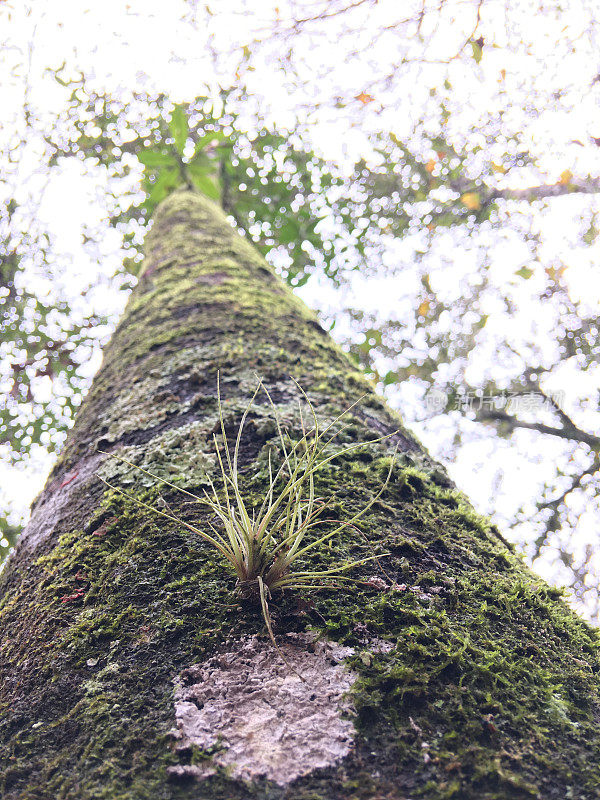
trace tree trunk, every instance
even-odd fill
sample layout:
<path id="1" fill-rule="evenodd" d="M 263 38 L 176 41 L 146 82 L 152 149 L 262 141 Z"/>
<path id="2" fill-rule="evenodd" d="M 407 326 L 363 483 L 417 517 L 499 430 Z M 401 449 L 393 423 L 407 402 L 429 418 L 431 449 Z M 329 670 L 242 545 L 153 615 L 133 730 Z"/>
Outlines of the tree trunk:
<path id="1" fill-rule="evenodd" d="M 144 270 L 55 469 L 2 576 L 0 728 L 3 798 L 131 799 L 136 798 L 432 798 L 600 798 L 598 635 L 568 609 L 558 594 L 529 572 L 494 528 L 476 514 L 307 310 L 211 203 L 194 194 L 179 191 L 161 205 L 148 235 Z M 202 492 L 207 474 L 219 478 L 212 435 L 219 432 L 216 374 L 220 375 L 226 433 L 234 435 L 260 376 L 292 437 L 301 437 L 298 382 L 326 424 L 365 395 L 334 428 L 338 445 L 366 444 L 327 463 L 317 474 L 316 494 L 333 500 L 329 516 L 347 521 L 383 488 L 395 446 L 399 449 L 388 486 L 360 520 L 312 552 L 311 568 L 324 570 L 343 561 L 381 555 L 353 572 L 364 581 L 313 592 L 289 591 L 271 598 L 274 632 L 286 662 L 267 637 L 260 606 L 235 595 L 235 580 L 219 554 L 200 536 L 103 486 L 97 473 L 139 498 L 207 530 L 208 512 L 184 495 L 98 451 L 114 452 L 191 492 Z M 277 433 L 268 399 L 259 393 L 240 444 L 240 467 L 246 499 L 259 505 L 268 484 L 268 452 L 275 452 Z"/>

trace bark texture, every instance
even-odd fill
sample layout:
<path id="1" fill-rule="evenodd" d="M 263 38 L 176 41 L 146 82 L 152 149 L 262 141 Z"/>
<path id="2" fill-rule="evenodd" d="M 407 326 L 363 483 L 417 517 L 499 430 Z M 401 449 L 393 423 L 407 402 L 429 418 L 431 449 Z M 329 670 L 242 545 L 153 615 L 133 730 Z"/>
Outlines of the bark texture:
<path id="1" fill-rule="evenodd" d="M 210 202 L 184 191 L 171 196 L 158 211 L 147 240 L 144 270 L 48 485 L 35 504 L 32 519 L 1 578 L 0 740 L 2 796 L 11 800 L 172 798 L 357 799 L 528 798 L 589 800 L 600 797 L 599 636 L 569 610 L 556 592 L 530 573 L 491 525 L 474 511 L 304 307 Z M 346 520 L 381 489 L 395 444 L 399 453 L 389 486 L 363 519 L 310 557 L 314 568 L 382 552 L 381 565 L 356 570 L 371 582 L 303 596 L 291 592 L 272 600 L 276 633 L 292 661 L 312 675 L 315 691 L 306 698 L 297 675 L 283 667 L 265 635 L 259 608 L 233 598 L 234 581 L 217 554 L 196 535 L 106 490 L 96 471 L 149 502 L 165 502 L 180 516 L 204 526 L 203 511 L 186 498 L 98 452 L 115 452 L 189 490 L 201 491 L 208 474 L 218 476 L 211 436 L 218 428 L 216 373 L 220 372 L 227 430 L 233 434 L 260 375 L 293 436 L 300 438 L 299 395 L 290 375 L 305 389 L 325 423 L 366 393 L 338 431 L 337 444 L 352 444 L 397 431 L 389 440 L 365 446 L 331 462 L 318 476 L 318 495 L 334 499 L 331 516 Z M 276 431 L 269 405 L 261 397 L 250 416 L 240 455 L 244 489 L 249 501 L 261 501 L 268 478 L 267 452 L 276 445 Z M 334 732 L 319 752 L 318 726 Z M 295 707 L 293 733 L 280 721 Z M 300 754 L 293 769 L 285 770 L 294 753 Z M 307 704 L 304 726 L 298 703 Z"/>

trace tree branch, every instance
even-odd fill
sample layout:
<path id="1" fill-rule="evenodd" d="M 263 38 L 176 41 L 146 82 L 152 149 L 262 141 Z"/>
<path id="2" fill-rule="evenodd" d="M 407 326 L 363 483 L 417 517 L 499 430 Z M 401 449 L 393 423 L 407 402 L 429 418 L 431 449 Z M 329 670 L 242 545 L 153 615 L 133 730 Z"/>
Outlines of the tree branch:
<path id="1" fill-rule="evenodd" d="M 487 203 L 497 199 L 526 200 L 530 201 L 533 200 L 560 196 L 577 193 L 582 194 L 591 194 L 600 193 L 600 178 L 572 178 L 568 183 L 558 182 L 554 184 L 533 186 L 522 189 L 495 189 L 490 191 L 486 198 Z"/>
<path id="2" fill-rule="evenodd" d="M 593 435 L 581 430 L 575 426 L 570 426 L 562 428 L 552 426 L 537 422 L 528 422 L 522 421 L 513 416 L 502 411 L 483 409 L 477 412 L 477 419 L 480 421 L 489 421 L 502 423 L 507 425 L 512 429 L 521 428 L 528 429 L 567 440 L 581 442 L 586 444 L 591 448 L 595 449 L 600 447 L 600 437 Z"/>
<path id="3" fill-rule="evenodd" d="M 596 456 L 588 468 L 573 476 L 571 481 L 567 488 L 557 497 L 546 502 L 537 503 L 537 507 L 539 511 L 549 510 L 552 512 L 546 524 L 544 531 L 538 536 L 534 542 L 534 559 L 539 556 L 542 548 L 547 542 L 549 534 L 559 528 L 560 522 L 560 508 L 566 499 L 568 495 L 581 486 L 581 482 L 585 476 L 592 475 L 600 469 L 600 458 Z M 574 570 L 573 565 L 565 562 L 566 566 Z M 561 549 L 561 559 L 562 555 L 563 551 Z"/>
<path id="4" fill-rule="evenodd" d="M 595 457 L 590 466 L 581 472 L 574 476 L 569 486 L 557 497 L 549 501 L 537 504 L 539 509 L 552 509 L 557 510 L 571 492 L 580 487 L 582 481 L 585 476 L 592 475 L 600 468 L 600 460 Z"/>

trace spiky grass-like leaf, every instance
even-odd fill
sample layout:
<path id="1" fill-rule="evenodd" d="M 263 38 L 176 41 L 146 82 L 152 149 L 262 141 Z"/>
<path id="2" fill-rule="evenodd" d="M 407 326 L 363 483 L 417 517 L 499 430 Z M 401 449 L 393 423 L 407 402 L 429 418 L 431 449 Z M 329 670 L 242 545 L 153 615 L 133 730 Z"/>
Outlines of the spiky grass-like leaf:
<path id="1" fill-rule="evenodd" d="M 276 408 L 268 391 L 261 381 L 244 411 L 238 429 L 232 455 L 228 444 L 218 379 L 217 388 L 219 420 L 223 445 L 222 456 L 216 435 L 213 435 L 217 461 L 221 475 L 221 493 L 210 476 L 206 476 L 210 491 L 203 490 L 203 496 L 195 495 L 117 455 L 109 455 L 183 494 L 209 509 L 218 520 L 220 530 L 209 521 L 210 533 L 148 503 L 100 478 L 109 487 L 137 504 L 187 528 L 200 536 L 220 553 L 237 577 L 237 590 L 242 597 L 254 597 L 259 600 L 270 639 L 284 659 L 274 637 L 267 599 L 274 590 L 331 588 L 344 581 L 356 581 L 345 574 L 351 569 L 375 559 L 377 555 L 338 564 L 324 570 L 303 570 L 297 568 L 298 562 L 320 546 L 332 540 L 347 528 L 356 524 L 382 495 L 389 482 L 395 460 L 395 452 L 385 481 L 371 500 L 349 519 L 335 525 L 326 533 L 308 538 L 315 528 L 336 522 L 322 516 L 330 504 L 319 500 L 315 493 L 315 475 L 319 470 L 339 456 L 390 437 L 385 436 L 339 449 L 326 455 L 326 450 L 337 434 L 326 435 L 360 400 L 353 404 L 321 430 L 314 408 L 303 389 L 296 383 L 310 411 L 312 427 L 307 429 L 300 404 L 301 438 L 294 444 L 285 434 Z M 282 458 L 280 466 L 274 472 L 269 452 L 268 461 L 268 485 L 259 511 L 249 509 L 239 485 L 239 454 L 245 423 L 256 398 L 261 388 L 265 393 L 274 415 Z"/>

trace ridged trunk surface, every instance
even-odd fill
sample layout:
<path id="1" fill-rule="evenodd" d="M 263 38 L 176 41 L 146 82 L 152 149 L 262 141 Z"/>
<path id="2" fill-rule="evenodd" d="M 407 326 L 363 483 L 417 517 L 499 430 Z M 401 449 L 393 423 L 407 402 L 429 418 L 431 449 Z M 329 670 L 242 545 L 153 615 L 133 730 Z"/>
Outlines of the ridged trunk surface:
<path id="1" fill-rule="evenodd" d="M 553 590 L 529 572 L 493 528 L 474 511 L 304 307 L 211 203 L 182 191 L 161 205 L 147 239 L 145 268 L 46 489 L 35 504 L 32 519 L 1 578 L 0 741 L 3 798 L 126 800 L 137 798 L 293 798 L 297 800 L 378 798 L 533 798 L 600 798 L 599 651 L 598 634 L 575 616 Z M 394 447 L 399 449 L 389 486 L 361 521 L 312 554 L 314 569 L 378 553 L 381 561 L 354 571 L 368 582 L 314 593 L 289 592 L 271 599 L 275 632 L 290 661 L 306 681 L 282 662 L 267 638 L 259 608 L 234 596 L 235 581 L 217 554 L 194 533 L 106 490 L 96 473 L 202 527 L 207 514 L 190 499 L 98 452 L 115 452 L 190 491 L 202 491 L 207 473 L 218 479 L 212 436 L 218 431 L 217 372 L 220 376 L 226 429 L 233 435 L 260 376 L 293 438 L 300 438 L 297 379 L 325 423 L 365 395 L 336 429 L 338 447 L 366 441 L 365 446 L 333 461 L 318 473 L 317 493 L 333 500 L 330 518 L 348 519 L 382 488 Z M 247 501 L 259 503 L 268 483 L 268 452 L 276 453 L 276 431 L 269 403 L 259 395 L 242 441 L 240 463 Z"/>

